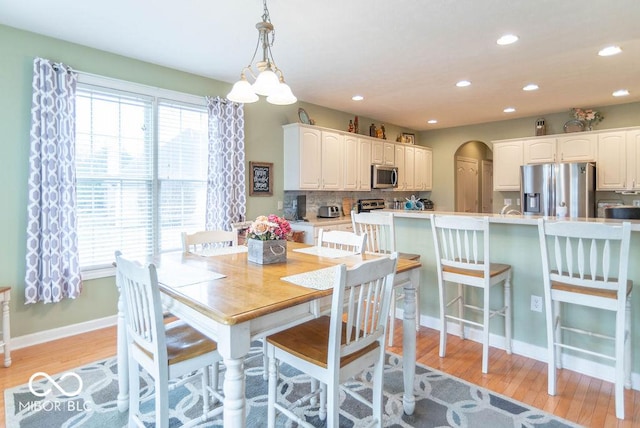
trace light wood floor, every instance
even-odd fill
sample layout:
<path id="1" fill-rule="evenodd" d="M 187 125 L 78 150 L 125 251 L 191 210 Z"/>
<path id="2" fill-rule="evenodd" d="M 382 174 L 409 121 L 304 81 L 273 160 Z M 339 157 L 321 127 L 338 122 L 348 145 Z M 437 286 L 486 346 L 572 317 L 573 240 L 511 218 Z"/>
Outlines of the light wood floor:
<path id="1" fill-rule="evenodd" d="M 592 427 L 640 427 L 640 391 L 625 391 L 626 421 L 616 420 L 612 384 L 566 370 L 559 373 L 558 396 L 552 397 L 547 394 L 547 364 L 519 356 L 508 355 L 502 350 L 490 349 L 489 374 L 483 375 L 481 371 L 481 345 L 471 341 L 462 341 L 454 335 L 448 339 L 447 358 L 438 358 L 438 331 L 422 328 L 418 334 L 417 347 L 418 362 L 458 377 L 585 426 Z M 88 363 L 115 355 L 116 351 L 116 329 L 112 327 L 19 350 L 12 352 L 13 365 L 9 368 L 0 367 L 0 390 L 27 383 L 33 372 L 42 371 L 52 374 L 63 372 Z M 394 340 L 398 347 L 388 348 L 392 352 L 401 353 L 402 327 L 397 326 Z M 4 398 L 4 393 L 0 397 L 0 427 L 5 427 Z"/>

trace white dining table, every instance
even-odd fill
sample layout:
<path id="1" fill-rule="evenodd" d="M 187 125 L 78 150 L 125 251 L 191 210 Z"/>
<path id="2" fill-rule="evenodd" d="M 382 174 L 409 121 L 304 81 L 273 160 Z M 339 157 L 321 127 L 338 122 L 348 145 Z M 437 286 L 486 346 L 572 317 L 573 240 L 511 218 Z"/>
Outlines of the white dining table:
<path id="1" fill-rule="evenodd" d="M 224 399 L 224 426 L 231 428 L 246 427 L 246 419 L 244 358 L 248 354 L 252 340 L 261 338 L 317 316 L 317 299 L 330 299 L 331 289 L 318 289 L 297 285 L 283 278 L 310 272 L 344 263 L 349 267 L 377 255 L 354 255 L 343 257 L 323 257 L 317 254 L 293 251 L 307 246 L 303 244 L 288 242 L 287 263 L 260 265 L 248 262 L 246 251 L 204 256 L 187 253 L 166 253 L 153 260 L 157 267 L 163 303 L 166 309 L 216 342 L 226 368 L 223 385 Z M 405 413 L 411 415 L 416 407 L 413 389 L 416 355 L 415 287 L 419 285 L 420 261 L 399 259 L 395 283 L 403 284 L 405 295 L 403 302 L 403 378 L 404 384 L 403 405 Z M 123 303 L 118 303 L 118 369 L 119 379 L 118 410 L 125 411 L 128 407 L 128 358 L 124 324 Z"/>

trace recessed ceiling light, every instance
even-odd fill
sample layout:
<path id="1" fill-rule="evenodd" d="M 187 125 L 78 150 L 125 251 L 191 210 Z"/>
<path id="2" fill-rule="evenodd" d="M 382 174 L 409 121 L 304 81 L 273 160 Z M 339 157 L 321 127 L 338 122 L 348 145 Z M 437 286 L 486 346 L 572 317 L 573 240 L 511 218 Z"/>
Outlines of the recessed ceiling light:
<path id="1" fill-rule="evenodd" d="M 525 91 L 534 91 L 539 89 L 539 86 L 535 84 L 531 83 L 532 84 L 528 84 L 522 88 Z"/>
<path id="2" fill-rule="evenodd" d="M 436 124 L 439 122 L 435 119 L 431 119 L 426 122 L 429 124 Z"/>
<path id="3" fill-rule="evenodd" d="M 628 96 L 629 95 L 629 91 L 626 89 L 621 89 L 612 93 L 613 96 L 616 97 Z"/>
<path id="4" fill-rule="evenodd" d="M 352 98 L 353 101 L 361 101 L 365 98 L 361 95 L 354 95 Z"/>
<path id="5" fill-rule="evenodd" d="M 622 49 L 618 46 L 609 46 L 600 50 L 598 53 L 599 56 L 610 56 L 618 54 L 622 52 Z"/>
<path id="6" fill-rule="evenodd" d="M 502 45 L 508 45 L 514 43 L 519 40 L 518 36 L 511 34 L 506 34 L 501 37 L 497 40 L 497 44 Z"/>
<path id="7" fill-rule="evenodd" d="M 504 109 L 503 112 L 508 113 L 512 113 L 516 111 L 516 109 L 512 107 L 508 107 Z"/>
<path id="8" fill-rule="evenodd" d="M 462 80 L 456 83 L 457 88 L 458 87 L 466 87 L 472 84 L 471 83 L 471 82 L 466 80 Z"/>

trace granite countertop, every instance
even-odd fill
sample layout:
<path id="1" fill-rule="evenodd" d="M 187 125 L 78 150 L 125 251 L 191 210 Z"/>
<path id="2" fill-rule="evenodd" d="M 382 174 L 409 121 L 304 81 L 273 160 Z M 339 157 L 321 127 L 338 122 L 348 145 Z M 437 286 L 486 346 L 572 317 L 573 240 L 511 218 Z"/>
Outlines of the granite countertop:
<path id="1" fill-rule="evenodd" d="M 348 224 L 352 222 L 352 221 L 350 216 L 343 216 L 332 218 L 319 218 L 315 216 L 308 216 L 306 221 L 298 220 L 289 222 L 292 224 L 301 225 L 307 224 L 315 227 L 318 226 L 323 226 L 343 224 Z"/>
<path id="2" fill-rule="evenodd" d="M 466 213 L 438 211 L 418 211 L 396 210 L 386 209 L 382 212 L 393 212 L 395 217 L 402 218 L 428 219 L 431 214 L 442 215 L 477 216 L 488 216 L 490 223 L 505 224 L 532 225 L 537 225 L 537 221 L 542 216 L 522 215 L 515 215 L 484 213 Z M 555 219 L 567 221 L 595 222 L 600 223 L 619 223 L 625 220 L 598 218 L 559 218 L 553 217 L 551 219 Z M 626 220 L 630 222 L 632 231 L 640 231 L 640 220 Z"/>

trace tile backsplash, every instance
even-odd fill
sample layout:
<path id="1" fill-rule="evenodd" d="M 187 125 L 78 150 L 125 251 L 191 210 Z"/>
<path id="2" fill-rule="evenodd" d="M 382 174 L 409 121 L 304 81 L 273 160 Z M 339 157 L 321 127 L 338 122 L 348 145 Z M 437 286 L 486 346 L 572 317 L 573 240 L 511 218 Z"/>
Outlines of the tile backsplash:
<path id="1" fill-rule="evenodd" d="M 307 217 L 312 217 L 316 216 L 319 207 L 325 205 L 337 205 L 342 212 L 342 202 L 343 198 L 351 198 L 355 204 L 358 199 L 373 199 L 377 198 L 384 199 L 389 209 L 395 199 L 402 201 L 414 195 L 418 198 L 428 198 L 431 192 L 407 192 L 376 190 L 370 191 L 355 192 L 347 191 L 284 191 L 284 198 L 283 211 L 285 218 L 292 220 L 295 219 L 296 211 L 294 207 L 294 201 L 298 195 L 306 195 L 306 207 Z"/>

